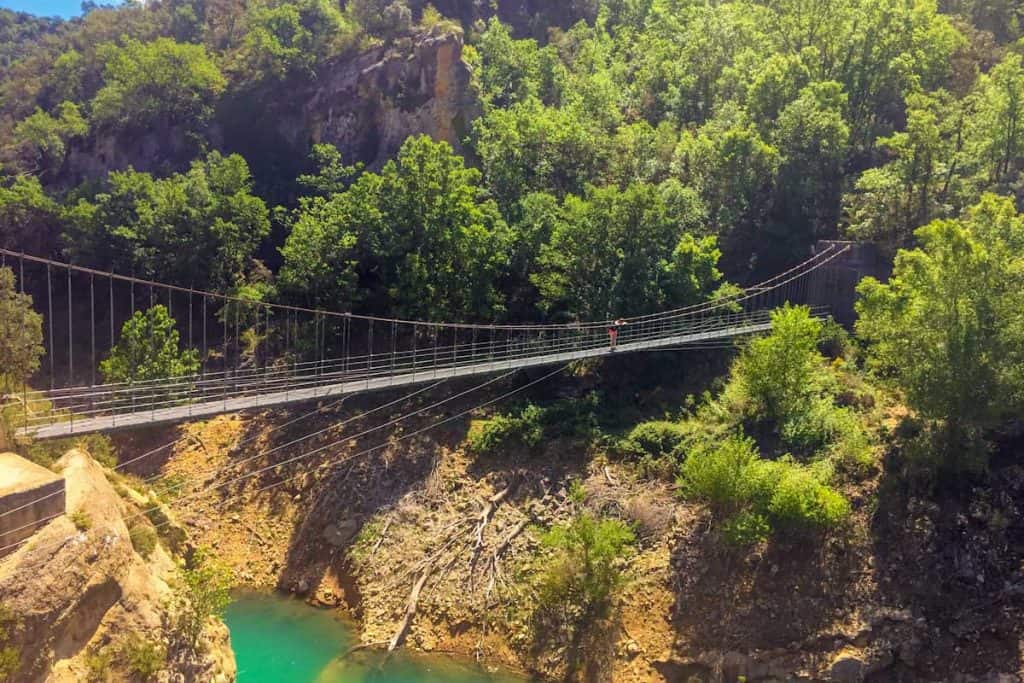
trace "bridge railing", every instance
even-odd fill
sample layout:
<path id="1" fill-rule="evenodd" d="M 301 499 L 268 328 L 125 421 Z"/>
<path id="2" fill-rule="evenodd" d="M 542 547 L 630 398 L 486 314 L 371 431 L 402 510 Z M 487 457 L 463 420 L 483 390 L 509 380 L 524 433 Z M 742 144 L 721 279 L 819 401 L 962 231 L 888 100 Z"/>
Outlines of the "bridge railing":
<path id="1" fill-rule="evenodd" d="M 51 407 L 47 413 L 34 415 L 25 420 L 27 429 L 60 422 L 158 411 L 167 408 L 250 397 L 269 396 L 267 404 L 287 402 L 290 394 L 306 392 L 327 386 L 365 384 L 368 389 L 375 380 L 390 380 L 390 384 L 406 384 L 411 375 L 422 381 L 450 376 L 454 371 L 469 370 L 484 373 L 531 364 L 563 362 L 569 356 L 587 357 L 611 350 L 608 330 L 584 329 L 553 331 L 398 351 L 392 354 L 363 354 L 321 361 L 221 372 L 155 381 L 57 390 L 46 395 Z M 767 329 L 770 319 L 770 308 L 751 312 L 737 311 L 704 316 L 676 316 L 620 326 L 615 350 L 623 352 L 640 351 L 666 344 L 682 347 L 713 341 L 720 342 Z M 814 309 L 814 315 L 826 315 L 825 307 Z"/>

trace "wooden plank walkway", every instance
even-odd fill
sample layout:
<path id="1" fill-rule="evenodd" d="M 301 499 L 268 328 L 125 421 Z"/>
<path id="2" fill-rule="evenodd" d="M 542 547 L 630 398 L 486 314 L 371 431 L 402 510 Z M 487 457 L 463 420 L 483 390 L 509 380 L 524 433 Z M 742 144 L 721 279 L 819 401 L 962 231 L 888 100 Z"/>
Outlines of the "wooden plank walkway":
<path id="1" fill-rule="evenodd" d="M 614 353 L 609 347 L 603 347 L 463 365 L 451 365 L 417 371 L 292 390 L 280 390 L 260 395 L 212 400 L 138 412 L 71 420 L 22 430 L 38 439 L 50 439 L 85 434 L 145 427 L 211 417 L 216 415 L 331 398 L 343 395 L 425 383 L 443 379 L 450 379 L 558 364 L 617 353 L 626 353 L 705 342 L 726 340 L 734 337 L 763 332 L 771 328 L 770 322 L 756 322 L 737 326 L 619 344 Z"/>

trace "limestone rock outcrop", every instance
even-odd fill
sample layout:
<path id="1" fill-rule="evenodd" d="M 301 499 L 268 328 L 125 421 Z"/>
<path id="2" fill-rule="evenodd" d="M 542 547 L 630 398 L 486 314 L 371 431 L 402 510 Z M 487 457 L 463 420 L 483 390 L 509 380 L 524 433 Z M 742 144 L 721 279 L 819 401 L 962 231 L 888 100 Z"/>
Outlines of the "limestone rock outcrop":
<path id="1" fill-rule="evenodd" d="M 304 119 L 313 142 L 335 144 L 347 161 L 362 161 L 372 168 L 377 168 L 394 155 L 410 135 L 423 134 L 448 142 L 460 153 L 469 123 L 479 113 L 479 104 L 471 85 L 471 71 L 462 58 L 463 40 L 460 32 L 439 30 L 416 35 L 406 47 L 378 47 L 349 60 L 341 59 L 326 65 L 316 86 L 303 105 Z"/>
<path id="2" fill-rule="evenodd" d="M 235 664 L 225 626 L 212 623 L 207 628 L 201 653 L 190 651 L 177 644 L 170 627 L 169 602 L 177 567 L 159 543 L 146 560 L 134 550 L 125 519 L 130 514 L 99 466 L 83 451 L 71 451 L 56 463 L 66 479 L 67 512 L 75 514 L 78 526 L 67 515 L 54 520 L 34 536 L 31 542 L 0 562 L 0 600 L 15 622 L 7 627 L 8 643 L 20 653 L 20 663 L 14 681 L 86 681 L 90 657 L 105 650 L 112 651 L 130 635 L 136 635 L 167 653 L 162 679 L 230 681 L 235 679 Z"/>

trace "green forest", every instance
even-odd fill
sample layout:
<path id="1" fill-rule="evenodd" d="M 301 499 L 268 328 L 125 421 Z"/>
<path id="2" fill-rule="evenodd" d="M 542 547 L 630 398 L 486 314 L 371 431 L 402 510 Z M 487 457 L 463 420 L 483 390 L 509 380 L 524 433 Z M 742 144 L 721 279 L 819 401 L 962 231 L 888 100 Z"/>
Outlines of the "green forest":
<path id="1" fill-rule="evenodd" d="M 1016 4 L 882 0 L 699 3 L 680 0 L 579 0 L 503 23 L 501 2 L 486 10 L 467 3 L 427 4 L 402 0 L 293 1 L 170 0 L 92 10 L 68 23 L 2 12 L 0 243 L 9 248 L 258 300 L 429 320 L 568 322 L 642 314 L 704 300 L 798 261 L 817 240 L 838 238 L 873 243 L 896 261 L 890 282 L 862 282 L 856 340 L 866 353 L 858 362 L 899 389 L 910 406 L 943 433 L 942 451 L 958 462 L 1024 402 L 1024 220 L 1017 211 L 1024 182 L 1024 47 Z M 298 91 L 370 49 L 403 56 L 427 36 L 455 36 L 473 99 L 454 144 L 411 134 L 393 157 L 371 167 L 364 158 L 345 158 L 336 146 L 302 139 L 289 165 L 254 139 Z M 816 413 L 826 381 L 807 379 L 818 360 L 790 373 L 763 364 L 800 356 L 797 342 L 774 354 L 749 346 L 735 371 L 747 394 L 763 395 L 756 414 L 778 425 Z M 150 170 L 103 168 L 105 155 L 155 134 Z M 774 374 L 753 389 L 740 370 Z M 132 333 L 160 326 L 155 310 Z M 72 170 L 73 157 L 99 162 Z"/>
<path id="2" fill-rule="evenodd" d="M 0 98 L 0 244 L 9 248 L 257 300 L 428 320 L 570 322 L 643 314 L 705 300 L 796 262 L 821 238 L 873 243 L 896 263 L 888 284 L 868 278 L 860 285 L 857 364 L 892 383 L 918 415 L 934 424 L 955 471 L 975 460 L 985 434 L 1021 409 L 1024 393 L 1024 221 L 1017 211 L 1024 182 L 1024 47 L 1016 4 L 882 0 L 699 3 L 680 0 L 580 0 L 502 22 L 502 2 L 484 10 L 470 3 L 427 4 L 403 0 L 293 1 L 170 0 L 90 10 L 83 18 L 64 23 L 2 11 Z M 260 126 L 270 129 L 290 96 L 367 51 L 405 55 L 427 36 L 456 37 L 473 100 L 453 144 L 415 133 L 373 168 L 330 145 L 301 139 L 288 165 L 258 144 Z M 818 359 L 787 371 L 785 364 L 811 351 L 818 333 L 804 331 L 775 353 L 752 344 L 734 370 L 745 395 L 760 395 L 755 413 L 794 438 L 824 439 L 844 431 L 821 403 L 833 381 L 818 378 Z M 153 135 L 151 171 L 103 167 L 104 155 Z M 162 334 L 153 351 L 184 372 L 196 359 L 175 357 L 176 337 Z M 169 323 L 158 309 L 125 329 L 140 339 Z M 128 377 L 117 354 L 103 364 L 107 377 Z M 82 156 L 101 162 L 72 169 L 71 160 Z M 818 421 L 816 427 L 785 426 L 796 419 Z M 743 372 L 766 374 L 758 385 Z"/>

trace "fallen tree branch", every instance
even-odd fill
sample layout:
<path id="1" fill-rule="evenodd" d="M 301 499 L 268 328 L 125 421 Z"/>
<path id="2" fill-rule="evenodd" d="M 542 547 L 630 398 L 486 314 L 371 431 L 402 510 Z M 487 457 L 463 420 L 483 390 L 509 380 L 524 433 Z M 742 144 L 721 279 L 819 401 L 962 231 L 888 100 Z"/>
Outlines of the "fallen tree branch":
<path id="1" fill-rule="evenodd" d="M 342 654 L 340 658 L 344 659 L 357 652 L 366 649 L 376 648 L 388 645 L 389 641 L 384 640 L 382 641 L 376 641 L 368 643 L 362 643 L 351 647 Z"/>
<path id="2" fill-rule="evenodd" d="M 519 522 L 505 538 L 495 549 L 490 560 L 490 575 L 485 595 L 485 604 L 487 604 L 496 582 L 496 578 L 499 570 L 499 563 L 501 558 L 512 542 L 527 526 L 529 522 L 529 518 L 525 518 Z"/>
<path id="3" fill-rule="evenodd" d="M 475 534 L 475 541 L 470 562 L 470 574 L 471 580 L 484 543 L 483 535 L 485 529 L 498 505 L 507 497 L 512 487 L 508 486 L 492 496 L 480 515 Z"/>
<path id="4" fill-rule="evenodd" d="M 390 527 L 392 521 L 390 517 L 385 521 L 384 526 L 381 531 L 379 536 L 368 556 L 368 559 L 372 558 L 382 544 L 386 535 L 386 534 Z"/>
<path id="5" fill-rule="evenodd" d="M 423 571 L 420 577 L 414 584 L 407 601 L 406 610 L 405 614 L 397 630 L 388 645 L 387 651 L 392 652 L 403 642 L 408 630 L 415 615 L 422 590 L 430 574 L 432 567 L 428 566 Z"/>

